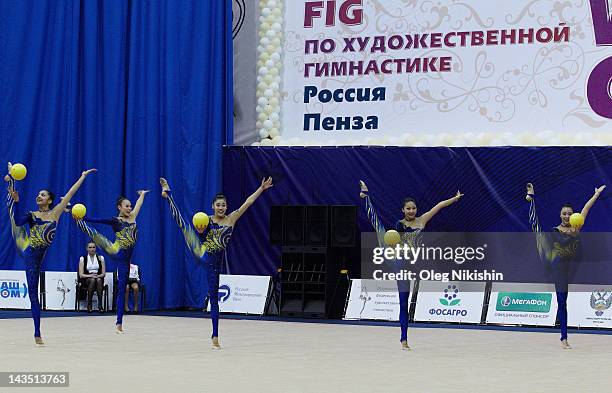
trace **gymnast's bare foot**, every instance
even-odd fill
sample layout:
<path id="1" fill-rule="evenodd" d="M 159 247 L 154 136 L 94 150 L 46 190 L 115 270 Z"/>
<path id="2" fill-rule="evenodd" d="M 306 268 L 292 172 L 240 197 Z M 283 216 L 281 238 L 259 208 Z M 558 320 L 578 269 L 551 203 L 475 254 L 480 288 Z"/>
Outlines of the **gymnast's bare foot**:
<path id="1" fill-rule="evenodd" d="M 361 180 L 360 181 L 360 196 L 361 198 L 365 198 L 367 195 L 368 189 L 365 183 Z"/>
<path id="2" fill-rule="evenodd" d="M 170 191 L 170 188 L 168 183 L 166 179 L 162 177 L 161 179 L 160 177 L 160 184 L 162 188 L 162 194 L 161 194 L 163 198 L 168 198 L 167 190 L 168 191 Z"/>
<path id="3" fill-rule="evenodd" d="M 572 349 L 572 348 L 569 344 L 567 339 L 563 339 L 565 340 L 561 340 L 561 347 L 564 349 Z"/>
<path id="4" fill-rule="evenodd" d="M 534 193 L 534 188 L 532 183 L 527 183 L 526 187 L 527 189 L 527 191 L 526 200 L 530 202 L 532 200 L 532 196 L 536 193 Z"/>
<path id="5" fill-rule="evenodd" d="M 212 337 L 212 349 L 221 349 L 219 342 L 219 341 L 218 337 Z"/>
<path id="6" fill-rule="evenodd" d="M 122 328 L 122 325 L 121 324 L 117 324 L 116 327 L 116 333 L 119 334 L 123 334 L 124 332 Z"/>
<path id="7" fill-rule="evenodd" d="M 406 340 L 402 340 L 404 341 L 401 341 L 402 350 L 411 350 L 411 349 L 408 344 Z"/>
<path id="8" fill-rule="evenodd" d="M 35 337 L 35 344 L 38 346 L 43 346 L 45 345 L 44 342 L 41 337 Z"/>

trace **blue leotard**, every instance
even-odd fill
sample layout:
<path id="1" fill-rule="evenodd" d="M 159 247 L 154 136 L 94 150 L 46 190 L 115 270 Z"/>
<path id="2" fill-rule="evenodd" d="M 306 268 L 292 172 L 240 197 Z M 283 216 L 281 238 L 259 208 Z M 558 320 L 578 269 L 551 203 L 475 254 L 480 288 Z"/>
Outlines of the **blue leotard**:
<path id="1" fill-rule="evenodd" d="M 117 262 L 117 278 L 118 282 L 117 295 L 117 317 L 116 324 L 122 324 L 124 309 L 123 305 L 125 300 L 125 289 L 127 285 L 129 274 L 129 268 L 133 251 L 136 244 L 138 232 L 136 223 L 128 223 L 116 217 L 106 219 L 85 218 L 84 220 L 77 220 L 77 225 L 100 247 L 112 258 Z M 111 226 L 116 236 L 115 242 L 111 243 L 107 238 L 94 229 L 87 225 L 87 222 L 92 223 L 99 223 Z"/>
<path id="2" fill-rule="evenodd" d="M 410 291 L 410 282 L 406 280 L 397 280 L 400 308 L 399 319 L 401 331 L 400 341 L 407 341 L 407 337 L 409 305 L 408 303 Z M 376 212 L 372 204 L 369 195 L 364 198 L 366 214 L 377 234 L 378 242 L 380 247 L 385 247 L 384 236 L 386 231 L 383 225 L 380 221 Z M 398 220 L 395 227 L 400 234 L 402 243 L 412 247 L 416 246 L 420 241 L 422 229 L 405 226 L 401 220 Z M 390 261 L 398 273 L 403 265 L 397 261 Z"/>
<path id="3" fill-rule="evenodd" d="M 225 250 L 228 244 L 233 230 L 233 226 L 226 226 L 220 225 L 211 221 L 202 234 L 193 230 L 190 224 L 184 220 L 174 200 L 170 191 L 166 191 L 167 193 L 172 215 L 175 221 L 183 233 L 187 246 L 198 261 L 202 262 L 206 270 L 208 289 L 208 297 L 211 305 L 212 337 L 218 337 L 219 305 L 218 299 L 219 287 L 219 277 L 225 256 Z"/>
<path id="4" fill-rule="evenodd" d="M 557 315 L 561 330 L 561 340 L 567 339 L 567 303 L 569 279 L 571 265 L 579 260 L 580 250 L 580 239 L 579 235 L 573 236 L 560 232 L 558 228 L 553 228 L 552 231 L 547 233 L 542 231 L 539 222 L 535 207 L 535 197 L 531 196 L 529 215 L 529 219 L 532 229 L 536 234 L 536 241 L 539 257 L 546 265 L 547 270 L 551 273 L 554 282 L 558 306 Z"/>
<path id="5" fill-rule="evenodd" d="M 31 305 L 31 312 L 34 324 L 34 337 L 41 337 L 40 326 L 40 308 L 38 288 L 41 267 L 47 250 L 52 243 L 55 236 L 57 224 L 55 221 L 45 221 L 35 216 L 33 212 L 23 213 L 19 212 L 19 204 L 9 193 L 7 197 L 7 204 L 8 208 L 12 234 L 19 254 L 23 257 L 25 264 L 29 298 Z M 12 177 L 9 182 L 9 190 L 14 188 L 14 182 Z M 29 225 L 29 233 L 24 226 Z"/>

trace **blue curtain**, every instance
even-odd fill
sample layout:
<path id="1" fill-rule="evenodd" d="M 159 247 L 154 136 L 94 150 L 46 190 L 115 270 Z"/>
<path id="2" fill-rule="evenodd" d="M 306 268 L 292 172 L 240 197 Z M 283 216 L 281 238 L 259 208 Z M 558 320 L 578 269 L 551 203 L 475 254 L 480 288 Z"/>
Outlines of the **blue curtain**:
<path id="1" fill-rule="evenodd" d="M 8 161 L 24 163 L 28 169 L 28 178 L 18 183 L 24 209 L 36 209 L 34 199 L 39 189 L 48 188 L 61 197 L 85 168 L 96 167 L 99 173 L 91 175 L 72 201 L 86 204 L 89 217 L 108 217 L 116 215 L 115 199 L 122 194 L 135 202 L 138 189 L 151 189 L 138 219 L 139 239 L 132 261 L 141 267 L 148 290 L 148 308 L 166 308 L 201 305 L 206 286 L 201 270 L 187 251 L 181 234 L 171 218 L 167 203 L 160 198 L 158 177 L 167 176 L 187 219 L 196 211 L 208 209 L 212 197 L 221 187 L 221 147 L 232 133 L 232 73 L 231 2 L 220 0 L 167 1 L 83 0 L 43 1 L 3 0 L 0 13 L 0 92 L 1 107 L 0 132 L 0 166 Z M 47 254 L 43 270 L 74 271 L 85 248 L 86 239 L 66 214 L 60 221 L 55 241 Z M 0 214 L 0 269 L 24 269 L 12 243 L 6 208 Z M 108 230 L 102 229 L 111 239 L 115 236 Z"/>

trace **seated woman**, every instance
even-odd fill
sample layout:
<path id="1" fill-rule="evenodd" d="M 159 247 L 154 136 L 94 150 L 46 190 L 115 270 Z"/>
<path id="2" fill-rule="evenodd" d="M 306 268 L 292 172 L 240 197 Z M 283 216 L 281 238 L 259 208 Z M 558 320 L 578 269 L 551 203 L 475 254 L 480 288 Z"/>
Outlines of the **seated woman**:
<path id="1" fill-rule="evenodd" d="M 99 313 L 105 312 L 102 306 L 102 295 L 104 284 L 104 279 L 106 272 L 104 257 L 96 253 L 97 248 L 95 242 L 89 242 L 87 245 L 87 255 L 81 256 L 79 261 L 78 276 L 82 286 L 87 288 L 87 309 L 90 314 L 92 311 L 92 303 L 94 287 L 97 293 Z"/>
<path id="2" fill-rule="evenodd" d="M 130 287 L 133 291 L 134 301 L 134 312 L 138 312 L 139 304 L 139 286 L 140 282 L 139 271 L 138 265 L 132 264 L 130 263 L 129 279 L 125 291 L 125 311 L 128 312 L 129 310 L 129 297 Z"/>

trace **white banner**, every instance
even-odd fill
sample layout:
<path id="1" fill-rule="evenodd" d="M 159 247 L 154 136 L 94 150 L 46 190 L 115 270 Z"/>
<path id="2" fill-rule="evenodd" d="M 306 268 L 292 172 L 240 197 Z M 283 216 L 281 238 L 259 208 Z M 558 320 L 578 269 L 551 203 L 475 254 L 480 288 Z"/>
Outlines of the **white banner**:
<path id="1" fill-rule="evenodd" d="M 576 327 L 587 327 L 612 328 L 612 285 L 569 285 L 569 290 L 567 303 L 568 311 L 568 325 Z"/>
<path id="2" fill-rule="evenodd" d="M 47 271 L 45 274 L 45 286 L 46 292 L 45 297 L 46 301 L 45 304 L 47 310 L 74 310 L 76 291 L 76 286 L 77 272 L 63 272 Z"/>
<path id="3" fill-rule="evenodd" d="M 270 280 L 270 276 L 232 275 L 220 275 L 219 294 L 219 302 L 220 312 L 254 314 L 260 315 L 263 314 L 269 290 Z M 207 308 L 210 312 L 210 301 Z"/>
<path id="4" fill-rule="evenodd" d="M 493 283 L 488 309 L 486 323 L 499 324 L 532 325 L 543 326 L 555 326 L 557 308 L 556 295 L 553 284 L 534 284 L 512 283 Z"/>
<path id="5" fill-rule="evenodd" d="M 344 320 L 375 320 L 398 321 L 400 308 L 397 283 L 394 281 L 386 281 L 370 279 L 352 279 Z M 408 303 L 409 305 L 412 297 L 412 281 L 409 284 L 409 298 Z"/>
<path id="6" fill-rule="evenodd" d="M 0 270 L 0 308 L 17 309 L 30 309 L 30 302 L 28 294 L 28 289 L 25 271 Z"/>
<path id="7" fill-rule="evenodd" d="M 461 3 L 451 0 L 429 2 L 340 0 L 335 1 L 284 0 L 284 17 L 266 16 L 259 47 L 258 129 L 262 138 L 269 136 L 275 144 L 308 145 L 380 144 L 385 145 L 476 145 L 607 144 L 598 139 L 612 132 L 612 100 L 607 82 L 612 74 L 610 51 L 605 40 L 595 40 L 596 31 L 605 33 L 612 23 L 605 23 L 605 15 L 592 16 L 610 6 L 611 0 L 592 0 L 594 12 L 589 1 L 558 2 L 484 1 Z M 282 82 L 278 103 L 276 76 L 279 72 Z M 283 42 L 274 33 L 282 28 Z"/>
<path id="8" fill-rule="evenodd" d="M 418 290 L 414 320 L 419 321 L 453 322 L 462 323 L 479 323 L 481 319 L 486 283 L 482 282 L 464 282 L 452 281 L 448 282 L 432 281 L 420 281 Z"/>

